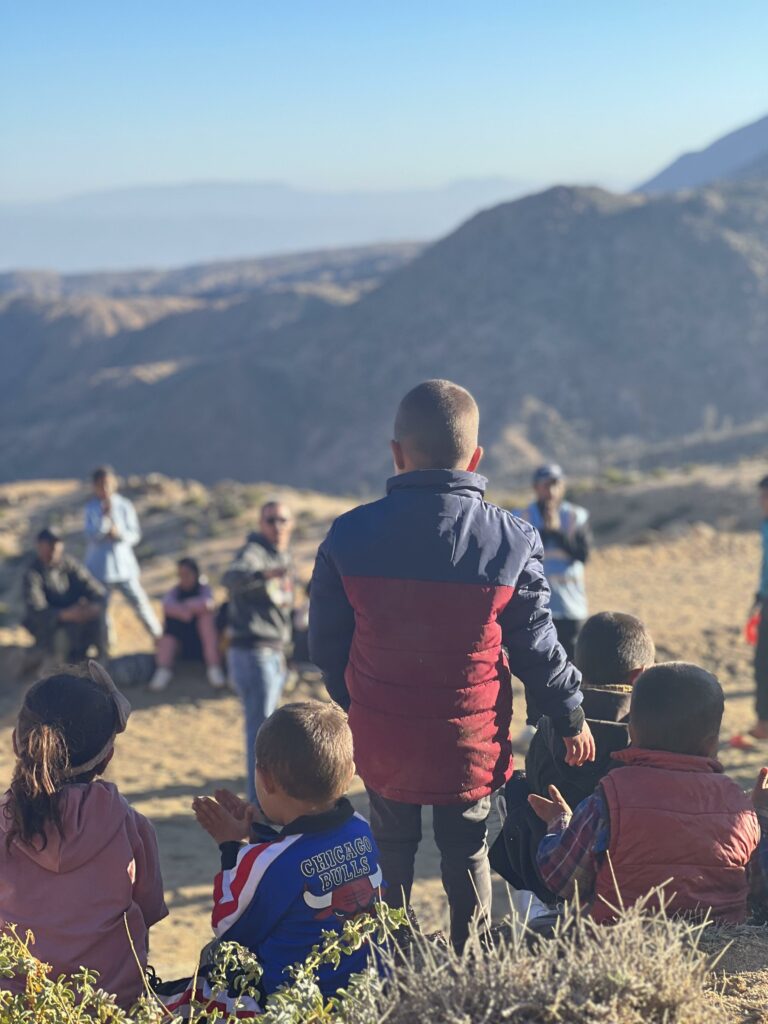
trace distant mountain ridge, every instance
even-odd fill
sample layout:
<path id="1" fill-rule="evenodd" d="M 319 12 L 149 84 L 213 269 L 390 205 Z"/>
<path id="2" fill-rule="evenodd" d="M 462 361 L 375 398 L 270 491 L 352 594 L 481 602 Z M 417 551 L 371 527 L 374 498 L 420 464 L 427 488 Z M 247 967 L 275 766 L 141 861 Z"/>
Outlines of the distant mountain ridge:
<path id="1" fill-rule="evenodd" d="M 745 181 L 674 195 L 617 195 L 598 189 L 558 187 L 483 211 L 436 244 L 382 269 L 377 278 L 361 270 L 365 286 L 324 295 L 297 275 L 224 295 L 189 294 L 122 297 L 115 279 L 111 295 L 46 298 L 8 294 L 0 303 L 0 479 L 79 475 L 99 461 L 112 460 L 125 472 L 158 471 L 212 482 L 224 478 L 274 481 L 338 492 L 379 487 L 390 470 L 387 448 L 395 402 L 410 385 L 429 376 L 447 376 L 470 386 L 480 401 L 487 469 L 497 485 L 524 479 L 534 462 L 555 457 L 576 474 L 621 465 L 683 465 L 691 452 L 735 455 L 767 451 L 768 309 L 768 182 Z M 316 284 L 317 266 L 310 261 L 304 270 Z M 363 249 L 359 267 L 371 262 Z"/>
<path id="2" fill-rule="evenodd" d="M 456 182 L 434 188 L 370 191 L 326 192 L 305 190 L 278 183 L 212 182 L 119 189 L 39 203 L 0 204 L 0 270 L 51 268 L 60 272 L 90 272 L 96 269 L 162 268 L 334 248 L 417 240 L 432 240 L 443 235 L 478 210 L 521 195 L 530 185 L 498 177 Z"/>
<path id="3" fill-rule="evenodd" d="M 0 295 L 25 295 L 43 299 L 57 299 L 69 296 L 96 296 L 123 297 L 184 295 L 205 298 L 220 298 L 262 289 L 289 290 L 298 287 L 307 290 L 326 288 L 358 292 L 375 283 L 385 274 L 411 259 L 424 247 L 421 243 L 404 242 L 343 249 L 335 249 L 245 260 L 208 263 L 164 270 L 156 269 L 68 274 L 37 270 L 0 272 Z"/>
<path id="4" fill-rule="evenodd" d="M 768 115 L 725 135 L 700 151 L 684 154 L 638 188 L 640 192 L 655 193 L 700 187 L 714 182 L 756 179 L 768 177 Z"/>

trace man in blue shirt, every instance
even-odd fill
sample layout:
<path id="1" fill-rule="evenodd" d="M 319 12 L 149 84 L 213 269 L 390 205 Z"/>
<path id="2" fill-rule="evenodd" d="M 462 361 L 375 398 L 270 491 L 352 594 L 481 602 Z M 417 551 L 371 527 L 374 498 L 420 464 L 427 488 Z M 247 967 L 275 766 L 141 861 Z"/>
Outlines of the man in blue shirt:
<path id="1" fill-rule="evenodd" d="M 105 586 L 108 595 L 116 589 L 124 596 L 151 637 L 156 641 L 162 634 L 161 625 L 141 584 L 139 567 L 134 551 L 141 539 L 139 520 L 132 502 L 118 493 L 115 474 L 109 466 L 101 466 L 92 475 L 94 495 L 85 506 L 85 532 L 87 544 L 85 564 L 94 577 Z M 114 632 L 108 619 L 108 643 L 114 642 Z"/>

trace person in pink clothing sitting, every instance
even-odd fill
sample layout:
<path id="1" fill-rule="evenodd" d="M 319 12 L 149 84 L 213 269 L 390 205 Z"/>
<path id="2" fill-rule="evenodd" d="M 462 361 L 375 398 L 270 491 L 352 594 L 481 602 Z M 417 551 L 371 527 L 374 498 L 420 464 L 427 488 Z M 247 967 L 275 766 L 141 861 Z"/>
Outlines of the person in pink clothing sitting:
<path id="1" fill-rule="evenodd" d="M 177 563 L 178 583 L 163 599 L 165 622 L 163 634 L 157 643 L 156 654 L 157 667 L 148 689 L 154 692 L 163 692 L 172 680 L 174 662 L 179 655 L 189 660 L 202 660 L 206 663 L 208 680 L 212 688 L 219 689 L 226 684 L 221 666 L 214 612 L 215 604 L 212 591 L 195 560 L 186 556 Z"/>
<path id="2" fill-rule="evenodd" d="M 51 966 L 53 977 L 73 974 L 84 966 L 99 973 L 98 986 L 115 995 L 118 1006 L 128 1009 L 143 992 L 142 970 L 147 966 L 149 928 L 167 915 L 156 838 L 152 824 L 130 806 L 114 785 L 100 779 L 112 759 L 117 735 L 125 730 L 131 707 L 100 664 L 89 662 L 89 677 L 64 672 L 41 679 L 27 691 L 12 738 L 16 761 L 10 787 L 0 801 L 0 929 L 15 923 L 22 938 L 29 929 L 35 937 L 34 956 Z M 24 977 L 0 978 L 0 988 L 24 996 Z"/>

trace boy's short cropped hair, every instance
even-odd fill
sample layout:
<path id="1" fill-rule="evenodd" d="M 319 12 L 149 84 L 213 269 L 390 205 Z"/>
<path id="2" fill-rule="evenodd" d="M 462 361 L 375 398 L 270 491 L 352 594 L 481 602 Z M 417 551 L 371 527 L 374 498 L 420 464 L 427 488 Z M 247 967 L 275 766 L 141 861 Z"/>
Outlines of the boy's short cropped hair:
<path id="1" fill-rule="evenodd" d="M 653 666 L 639 676 L 633 688 L 630 712 L 630 719 L 634 746 L 683 754 L 702 755 L 710 742 L 719 734 L 724 708 L 724 693 L 715 675 L 695 665 L 682 662 L 670 662 Z"/>
<path id="2" fill-rule="evenodd" d="M 305 701 L 288 704 L 278 709 L 263 723 L 257 735 L 255 750 L 257 768 L 266 772 L 294 799 L 324 803 L 334 801 L 344 795 L 354 769 L 353 746 L 352 735 L 344 711 L 336 704 L 317 701 Z"/>
<path id="3" fill-rule="evenodd" d="M 455 469 L 471 458 L 478 444 L 479 412 L 475 399 L 466 389 L 448 380 L 435 379 L 423 382 L 407 393 L 400 403 L 395 420 L 394 437 L 409 453 L 421 468 Z"/>
<path id="4" fill-rule="evenodd" d="M 656 654 L 654 641 L 643 622 L 630 614 L 606 611 L 594 615 L 587 620 L 577 638 L 574 661 L 582 674 L 584 685 L 590 687 L 631 684 L 633 674 L 654 664 Z"/>

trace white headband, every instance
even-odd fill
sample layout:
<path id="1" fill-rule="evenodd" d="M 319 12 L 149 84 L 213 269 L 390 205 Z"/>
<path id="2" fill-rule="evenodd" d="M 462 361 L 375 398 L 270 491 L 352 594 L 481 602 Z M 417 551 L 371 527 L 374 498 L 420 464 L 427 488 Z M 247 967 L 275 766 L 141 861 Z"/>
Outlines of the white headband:
<path id="1" fill-rule="evenodd" d="M 117 716 L 118 723 L 116 729 L 100 752 L 83 764 L 70 766 L 66 773 L 67 777 L 75 777 L 90 771 L 103 762 L 113 748 L 116 736 L 125 731 L 131 711 L 131 705 L 125 696 L 118 690 L 108 672 L 96 660 L 90 660 L 88 664 L 89 674 L 92 680 L 107 691 L 113 702 Z"/>

